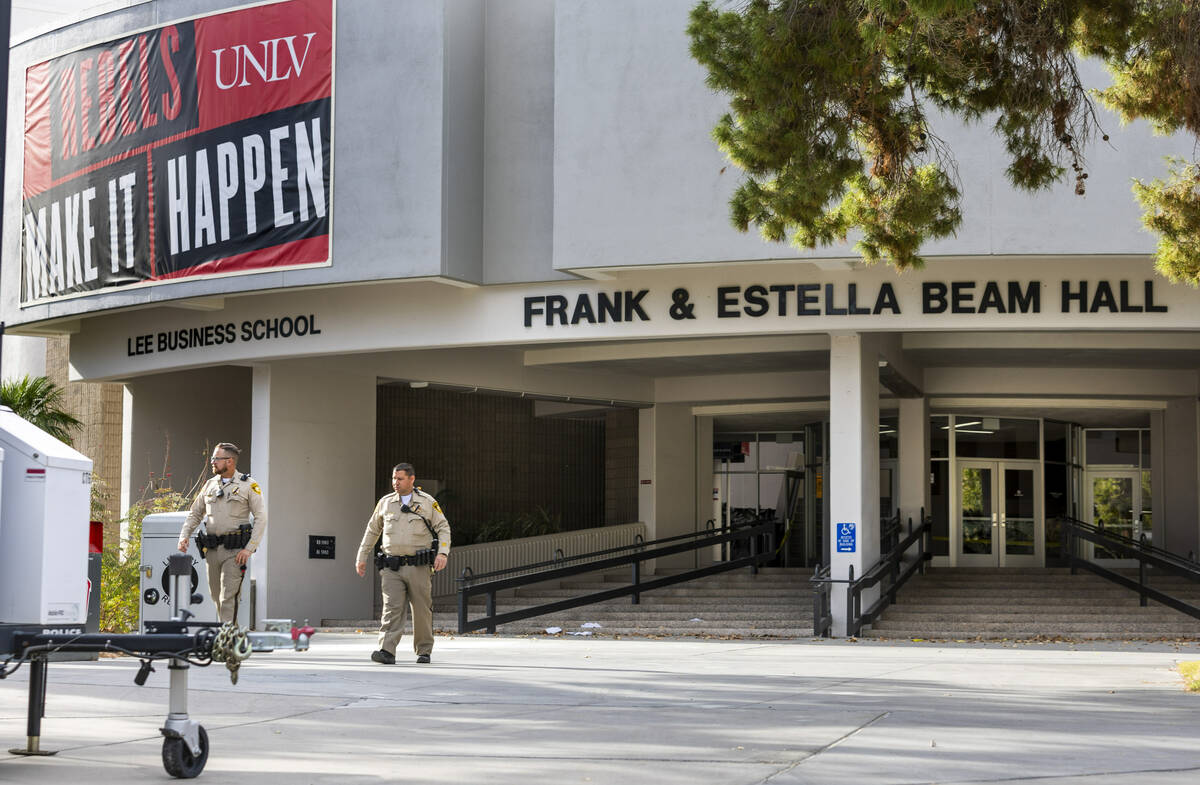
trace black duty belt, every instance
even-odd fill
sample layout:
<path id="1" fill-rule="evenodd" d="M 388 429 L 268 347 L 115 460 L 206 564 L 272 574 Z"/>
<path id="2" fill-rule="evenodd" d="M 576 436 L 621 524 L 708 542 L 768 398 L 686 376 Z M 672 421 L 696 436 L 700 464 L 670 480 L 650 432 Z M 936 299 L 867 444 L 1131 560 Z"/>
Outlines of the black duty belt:
<path id="1" fill-rule="evenodd" d="M 380 570 L 385 569 L 398 570 L 403 566 L 427 566 L 433 564 L 437 554 L 433 548 L 423 549 L 412 555 L 399 556 L 395 555 L 386 555 L 377 551 L 375 558 L 376 567 Z"/>
<path id="2" fill-rule="evenodd" d="M 221 535 L 204 533 L 196 535 L 197 545 L 203 558 L 207 550 L 222 547 L 231 550 L 241 550 L 250 540 L 253 527 L 249 524 L 244 524 L 239 526 L 237 530 Z"/>

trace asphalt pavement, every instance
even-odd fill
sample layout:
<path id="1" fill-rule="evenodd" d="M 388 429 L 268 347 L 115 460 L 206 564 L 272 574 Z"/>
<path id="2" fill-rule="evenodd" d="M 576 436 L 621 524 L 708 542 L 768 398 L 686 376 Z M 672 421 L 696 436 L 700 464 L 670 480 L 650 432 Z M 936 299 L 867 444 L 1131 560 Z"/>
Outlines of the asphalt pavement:
<path id="1" fill-rule="evenodd" d="M 592 783 L 597 785 L 907 783 L 1193 784 L 1200 781 L 1200 693 L 1187 693 L 1175 668 L 1180 661 L 1200 659 L 1198 643 L 969 643 L 640 639 L 593 637 L 439 637 L 428 666 L 403 649 L 392 667 L 369 662 L 374 635 L 318 634 L 308 652 L 257 654 L 244 664 L 236 687 L 221 664 L 190 670 L 189 711 L 208 731 L 211 755 L 198 781 L 300 785 L 307 783 Z M 28 667 L 0 683 L 0 782 L 45 785 L 165 783 L 159 730 L 167 711 L 168 670 L 160 663 L 143 688 L 133 684 L 137 661 L 122 658 L 51 664 L 41 746 L 59 753 L 45 758 L 16 757 L 2 750 L 25 746 Z"/>

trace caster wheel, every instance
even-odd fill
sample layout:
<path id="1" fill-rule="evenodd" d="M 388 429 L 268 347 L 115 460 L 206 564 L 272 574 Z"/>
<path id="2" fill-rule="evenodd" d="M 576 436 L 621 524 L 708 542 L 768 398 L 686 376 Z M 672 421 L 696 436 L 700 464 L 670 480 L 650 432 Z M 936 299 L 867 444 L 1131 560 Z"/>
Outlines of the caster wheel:
<path id="1" fill-rule="evenodd" d="M 206 763 L 209 751 L 209 744 L 206 730 L 202 726 L 198 729 L 200 750 L 199 755 L 193 755 L 183 738 L 165 738 L 163 742 L 162 757 L 164 767 L 168 774 L 177 778 L 193 778 L 200 774 Z"/>

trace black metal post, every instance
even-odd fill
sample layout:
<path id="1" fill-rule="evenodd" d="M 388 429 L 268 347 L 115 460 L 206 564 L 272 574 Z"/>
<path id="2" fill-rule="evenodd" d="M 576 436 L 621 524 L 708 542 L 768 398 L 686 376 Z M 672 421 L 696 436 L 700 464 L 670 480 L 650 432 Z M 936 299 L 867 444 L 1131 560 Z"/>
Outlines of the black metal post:
<path id="1" fill-rule="evenodd" d="M 814 583 L 813 606 L 814 636 L 819 637 L 823 637 L 823 603 L 822 601 L 825 585 L 820 583 Z M 814 573 L 814 578 L 819 570 L 819 566 Z"/>
<path id="2" fill-rule="evenodd" d="M 854 568 L 851 564 L 849 568 L 847 588 L 847 602 L 846 606 L 847 618 L 846 628 L 848 637 L 856 637 L 855 622 L 857 615 L 855 607 L 856 603 L 855 601 L 856 597 L 854 575 Z"/>
<path id="3" fill-rule="evenodd" d="M 1148 607 L 1148 598 L 1145 591 L 1146 583 L 1146 562 L 1144 558 L 1144 554 L 1146 545 L 1146 538 L 1144 533 L 1140 536 L 1139 543 L 1139 585 L 1140 607 Z"/>
<path id="4" fill-rule="evenodd" d="M 33 654 L 29 660 L 30 674 L 27 714 L 27 748 L 11 748 L 9 753 L 25 756 L 48 756 L 56 754 L 56 751 L 49 751 L 40 749 L 41 721 L 45 714 L 45 706 L 48 662 L 45 654 Z"/>
<path id="5" fill-rule="evenodd" d="M 458 593 L 458 634 L 466 634 L 467 611 L 468 605 L 465 591 L 460 589 Z"/>
<path id="6" fill-rule="evenodd" d="M 641 561 L 635 561 L 631 564 L 632 574 L 632 584 L 635 588 L 640 585 L 640 571 Z M 635 591 L 631 596 L 632 600 L 631 604 L 636 605 L 640 604 L 640 593 Z"/>
<path id="7" fill-rule="evenodd" d="M 759 536 L 756 534 L 752 534 L 748 537 L 750 554 L 752 561 L 750 567 L 752 575 L 758 575 Z"/>
<path id="8" fill-rule="evenodd" d="M 917 570 L 922 576 L 926 574 L 927 563 L 932 554 L 931 537 L 931 524 L 926 518 L 925 509 L 922 505 L 920 512 L 920 526 L 925 527 L 920 539 L 918 558 L 922 561 Z"/>
<path id="9" fill-rule="evenodd" d="M 1063 536 L 1063 544 L 1064 552 L 1066 556 L 1071 575 L 1078 575 L 1078 570 L 1074 551 L 1075 549 L 1075 539 L 1073 526 L 1070 522 L 1064 521 L 1062 530 Z"/>
<path id="10" fill-rule="evenodd" d="M 466 591 L 473 583 L 473 571 L 471 567 L 467 565 L 462 571 L 459 579 L 461 583 L 458 594 L 459 634 L 465 634 L 467 629 L 469 610 L 469 598 Z"/>
<path id="11" fill-rule="evenodd" d="M 496 625 L 494 621 L 496 613 L 496 594 L 493 589 L 486 594 L 486 600 L 485 613 L 489 621 L 487 628 L 489 634 L 496 634 Z"/>

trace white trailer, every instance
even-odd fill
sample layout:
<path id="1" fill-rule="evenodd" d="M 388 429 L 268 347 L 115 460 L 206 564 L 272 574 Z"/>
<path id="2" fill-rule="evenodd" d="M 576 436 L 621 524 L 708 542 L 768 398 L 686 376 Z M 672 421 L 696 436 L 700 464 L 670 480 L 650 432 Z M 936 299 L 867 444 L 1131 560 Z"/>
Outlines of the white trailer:
<path id="1" fill-rule="evenodd" d="M 0 449 L 4 450 L 0 473 L 0 628 L 32 624 L 54 629 L 78 628 L 82 633 L 87 614 L 90 501 L 93 461 L 15 414 L 9 407 L 0 407 Z M 0 639 L 0 653 L 6 648 Z"/>

